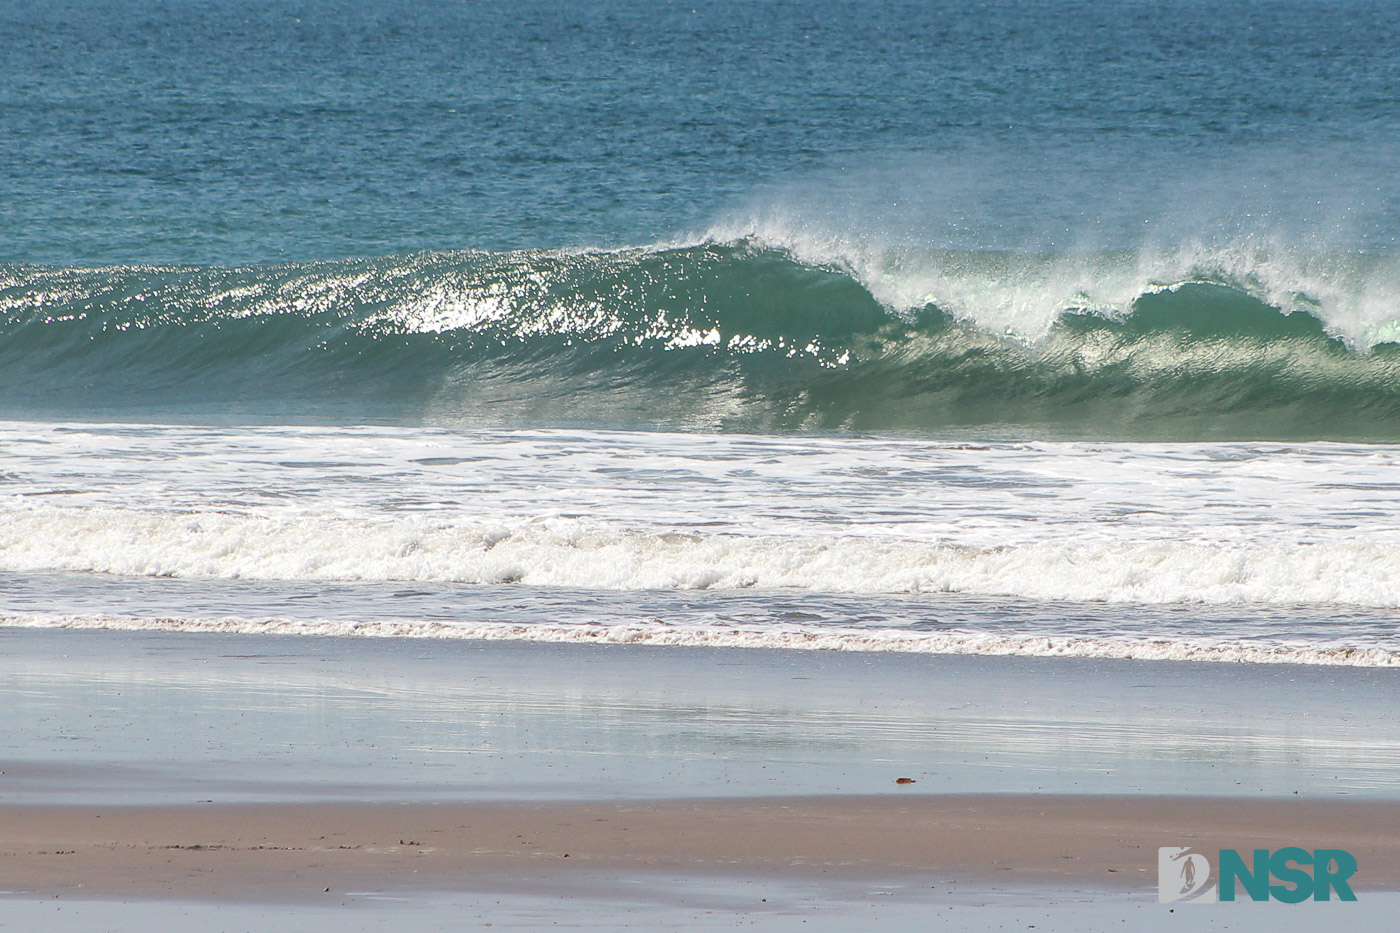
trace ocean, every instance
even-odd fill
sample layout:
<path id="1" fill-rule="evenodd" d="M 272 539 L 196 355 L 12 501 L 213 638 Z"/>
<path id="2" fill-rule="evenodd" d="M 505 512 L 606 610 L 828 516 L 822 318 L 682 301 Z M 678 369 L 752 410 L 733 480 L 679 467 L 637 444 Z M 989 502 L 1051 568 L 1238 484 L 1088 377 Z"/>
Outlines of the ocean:
<path id="1" fill-rule="evenodd" d="M 1400 5 L 1372 0 L 900 2 L 399 2 L 395 0 L 0 1 L 0 623 L 14 626 L 577 642 L 1378 666 L 1400 666 Z"/>

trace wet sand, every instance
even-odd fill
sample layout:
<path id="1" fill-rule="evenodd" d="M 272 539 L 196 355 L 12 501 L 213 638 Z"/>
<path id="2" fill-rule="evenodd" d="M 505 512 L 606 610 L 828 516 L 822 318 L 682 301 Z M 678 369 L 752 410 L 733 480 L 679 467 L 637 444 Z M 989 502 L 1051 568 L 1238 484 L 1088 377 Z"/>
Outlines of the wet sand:
<path id="1" fill-rule="evenodd" d="M 471 802 L 668 799 L 719 797 L 996 793 L 1400 799 L 1400 669 L 1141 662 L 1066 658 L 996 658 L 760 650 L 16 629 L 0 628 L 0 705 L 10 713 L 0 725 L 0 804 L 104 805 L 348 801 Z M 918 779 L 913 788 L 894 785 L 900 775 Z"/>
<path id="2" fill-rule="evenodd" d="M 836 653 L 33 630 L 0 631 L 0 926 L 88 931 L 172 926 L 298 930 L 461 929 L 464 916 L 499 927 L 722 929 L 753 922 L 765 930 L 899 928 L 940 928 L 1171 929 L 1171 905 L 1156 904 L 1156 848 L 1344 848 L 1357 856 L 1362 904 L 1256 905 L 1210 913 L 1236 929 L 1312 929 L 1341 909 L 1351 919 L 1387 917 L 1400 902 L 1399 670 L 1085 660 L 848 655 Z"/>
<path id="3" fill-rule="evenodd" d="M 870 879 L 934 885 L 951 881 L 1005 885 L 1047 885 L 1155 891 L 1157 848 L 1165 844 L 1217 848 L 1345 848 L 1362 866 L 1353 880 L 1357 890 L 1400 890 L 1400 804 L 1391 802 L 1016 795 L 891 796 L 490 804 L 270 804 L 140 807 L 0 807 L 0 889 L 27 896 L 54 896 L 311 901 L 351 891 L 399 892 L 498 889 L 545 895 L 590 872 L 818 878 L 831 882 Z"/>

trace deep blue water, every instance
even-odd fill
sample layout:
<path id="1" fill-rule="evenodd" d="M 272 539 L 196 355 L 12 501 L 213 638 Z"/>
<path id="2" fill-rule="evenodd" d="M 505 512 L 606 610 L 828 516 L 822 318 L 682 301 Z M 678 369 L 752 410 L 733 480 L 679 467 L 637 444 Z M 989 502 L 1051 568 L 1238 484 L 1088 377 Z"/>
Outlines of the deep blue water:
<path id="1" fill-rule="evenodd" d="M 854 216 L 872 233 L 909 235 L 931 246 L 1018 245 L 1052 235 L 1133 248 L 1149 226 L 1182 207 L 1160 203 L 1164 183 L 1200 198 L 1187 214 L 1239 208 L 1230 225 L 1281 224 L 1298 239 L 1323 230 L 1387 247 L 1395 245 L 1400 126 L 1400 6 L 1385 0 L 1263 0 L 1246 3 L 1024 0 L 980 3 L 573 0 L 566 2 L 147 0 L 3 0 L 0 12 L 0 261 L 67 265 L 130 262 L 229 264 L 375 256 L 407 250 L 635 245 L 702 230 L 730 216 L 775 205 Z"/>

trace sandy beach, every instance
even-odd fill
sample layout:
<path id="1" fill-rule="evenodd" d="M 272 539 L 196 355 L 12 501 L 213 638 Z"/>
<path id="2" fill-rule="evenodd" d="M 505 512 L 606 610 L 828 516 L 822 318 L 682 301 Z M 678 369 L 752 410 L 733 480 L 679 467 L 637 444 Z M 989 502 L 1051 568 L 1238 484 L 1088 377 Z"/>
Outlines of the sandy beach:
<path id="1" fill-rule="evenodd" d="M 770 929 L 845 929 L 869 916 L 897 926 L 923 923 L 938 910 L 940 928 L 977 930 L 994 921 L 1060 931 L 1114 923 L 1155 930 L 1173 915 L 1156 901 L 1156 848 L 1346 848 L 1359 860 L 1352 920 L 1383 916 L 1400 890 L 1400 799 L 1394 779 L 1395 671 L 1282 665 L 1154 664 L 1086 659 L 971 658 L 802 652 L 27 629 L 0 629 L 0 694 L 11 711 L 0 737 L 0 924 L 90 930 L 180 922 L 277 930 L 374 929 L 411 909 L 420 929 L 456 929 L 464 917 L 520 930 L 586 921 L 603 930 L 637 924 L 709 931 L 751 921 Z M 1241 929 L 1316 923 L 1325 904 L 1286 914 L 1259 904 Z M 1307 715 L 1277 697 L 1312 698 Z"/>
<path id="2" fill-rule="evenodd" d="M 1364 866 L 1353 882 L 1359 891 L 1400 891 L 1400 803 L 1026 795 L 969 795 L 897 798 L 812 797 L 727 800 L 512 804 L 301 804 L 183 807 L 7 807 L 0 811 L 0 888 L 22 895 L 183 899 L 325 901 L 325 895 L 365 890 L 391 894 L 483 888 L 547 894 L 588 872 L 815 878 L 831 882 L 873 879 L 935 887 L 949 882 L 1143 890 L 1156 886 L 1156 847 L 1165 842 L 1209 848 L 1345 848 Z"/>

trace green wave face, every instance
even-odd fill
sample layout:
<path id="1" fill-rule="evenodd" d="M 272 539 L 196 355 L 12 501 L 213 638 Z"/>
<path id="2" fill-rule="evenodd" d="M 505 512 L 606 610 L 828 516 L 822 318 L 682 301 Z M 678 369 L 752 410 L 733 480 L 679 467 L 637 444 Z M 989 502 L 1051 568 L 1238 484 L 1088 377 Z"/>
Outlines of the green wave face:
<path id="1" fill-rule="evenodd" d="M 1107 437 L 1400 439 L 1400 355 L 1385 340 L 1390 317 L 1374 312 L 1376 285 L 1391 268 L 1378 259 L 1365 269 L 1366 339 L 1345 332 L 1308 288 L 1264 289 L 1249 274 L 1224 276 L 1187 269 L 1166 279 L 1134 274 L 1134 256 L 1096 256 L 1079 270 L 1115 279 L 1116 301 L 1100 301 L 1082 280 L 1068 296 L 1044 291 L 1045 272 L 1063 261 L 1003 254 L 930 254 L 894 300 L 889 278 L 906 272 L 898 262 L 876 274 L 849 262 L 800 262 L 790 251 L 742 241 L 593 253 L 452 253 L 268 267 L 118 267 L 102 269 L 0 268 L 0 415 L 134 416 L 154 410 L 186 417 L 293 421 L 313 417 L 489 424 L 581 424 L 735 431 L 1023 432 Z"/>

